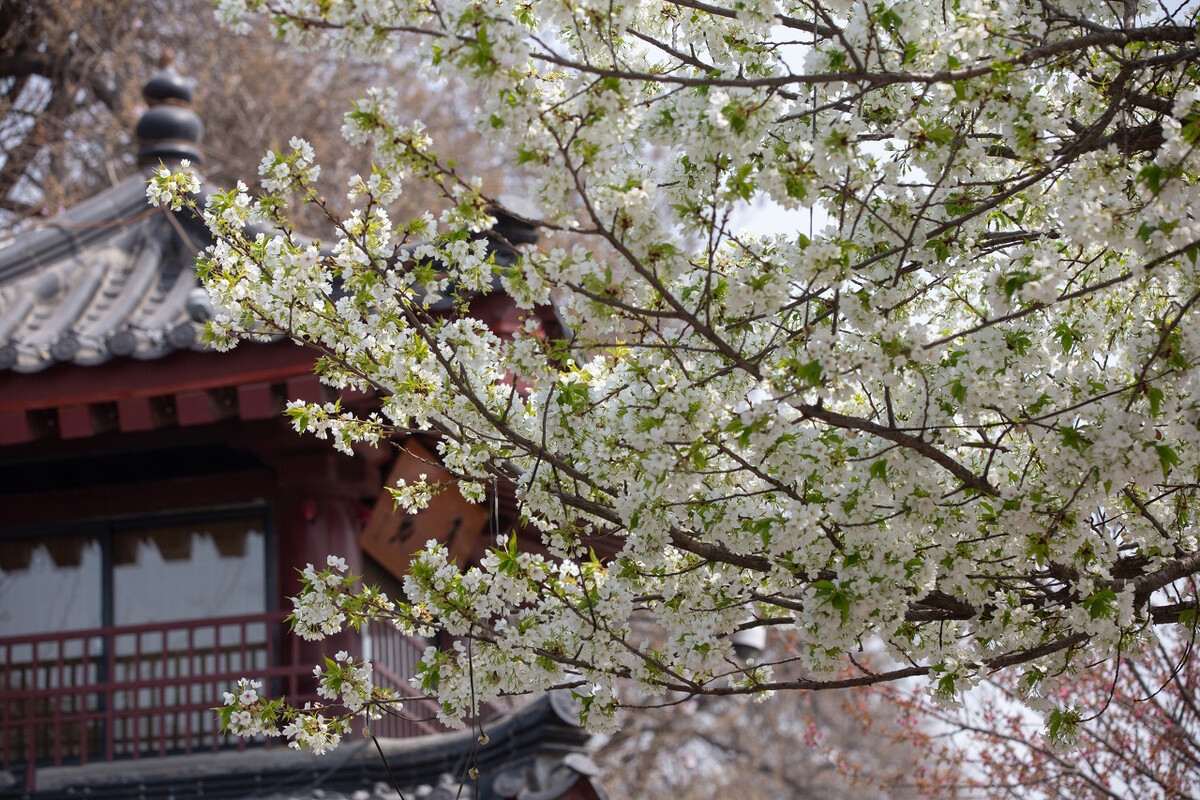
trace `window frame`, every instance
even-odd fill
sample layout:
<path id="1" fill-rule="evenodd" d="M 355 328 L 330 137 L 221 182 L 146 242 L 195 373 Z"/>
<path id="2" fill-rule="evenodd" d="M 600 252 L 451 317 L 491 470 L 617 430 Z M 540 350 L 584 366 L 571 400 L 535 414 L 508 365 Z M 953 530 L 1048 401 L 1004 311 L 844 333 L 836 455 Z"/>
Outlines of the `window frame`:
<path id="1" fill-rule="evenodd" d="M 257 519 L 263 533 L 264 563 L 263 588 L 263 608 L 267 613 L 278 609 L 278 562 L 276 546 L 277 534 L 272 505 L 265 500 L 217 507 L 129 514 L 13 526 L 0 529 L 0 541 L 41 541 L 64 536 L 93 537 L 100 545 L 101 554 L 100 609 L 100 628 L 110 628 L 115 626 L 114 542 L 117 535 L 157 528 L 194 525 L 243 519 Z"/>

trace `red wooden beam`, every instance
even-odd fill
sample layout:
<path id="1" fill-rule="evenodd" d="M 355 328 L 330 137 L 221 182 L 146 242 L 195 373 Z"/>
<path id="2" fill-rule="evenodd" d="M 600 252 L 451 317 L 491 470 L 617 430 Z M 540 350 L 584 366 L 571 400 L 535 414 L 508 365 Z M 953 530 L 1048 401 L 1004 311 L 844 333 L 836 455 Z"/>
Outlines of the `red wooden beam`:
<path id="1" fill-rule="evenodd" d="M 310 375 L 314 361 L 312 352 L 288 341 L 269 344 L 246 343 L 227 353 L 179 351 L 155 360 L 118 359 L 93 367 L 59 364 L 37 373 L 0 372 L 0 415 L 10 412 L 118 401 L 129 398 L 149 397 L 256 383 L 282 383 L 292 378 Z"/>
<path id="2" fill-rule="evenodd" d="M 0 412 L 0 445 L 7 445 L 23 443 L 33 440 L 34 434 L 26 412 L 22 410 L 12 410 L 10 411 Z"/>
<path id="3" fill-rule="evenodd" d="M 270 470 L 260 469 L 229 473 L 135 483 L 27 493 L 19 495 L 0 496 L 0 517 L 6 525 L 29 525 L 95 517 L 107 517 L 117 513 L 147 513 L 246 503 L 271 498 L 276 488 L 275 476 Z"/>
<path id="4" fill-rule="evenodd" d="M 259 382 L 251 384 L 242 384 L 237 387 L 237 398 L 241 419 L 251 420 L 274 418 L 280 414 L 282 410 L 275 407 L 271 385 L 265 382 Z"/>
<path id="5" fill-rule="evenodd" d="M 151 430 L 156 427 L 156 422 L 149 397 L 138 397 L 124 398 L 116 402 L 117 406 L 120 429 L 124 432 L 131 432 Z"/>
<path id="6" fill-rule="evenodd" d="M 215 420 L 209 393 L 205 391 L 188 391 L 177 393 L 176 398 L 176 410 L 178 423 L 184 426 L 206 424 Z"/>
<path id="7" fill-rule="evenodd" d="M 93 426 L 91 412 L 87 405 L 65 405 L 58 408 L 58 425 L 60 436 L 64 439 L 89 437 L 94 435 L 95 431 Z"/>
<path id="8" fill-rule="evenodd" d="M 323 398 L 323 387 L 318 378 L 311 373 L 290 378 L 286 381 L 287 389 L 288 400 L 302 400 L 310 403 L 321 402 Z"/>

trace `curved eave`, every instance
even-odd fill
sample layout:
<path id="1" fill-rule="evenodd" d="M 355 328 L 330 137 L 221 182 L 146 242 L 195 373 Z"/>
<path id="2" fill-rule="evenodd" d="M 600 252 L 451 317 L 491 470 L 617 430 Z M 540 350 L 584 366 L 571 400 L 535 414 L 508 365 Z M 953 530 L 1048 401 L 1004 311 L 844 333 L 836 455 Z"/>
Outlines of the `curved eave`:
<path id="1" fill-rule="evenodd" d="M 504 800 L 515 797 L 543 800 L 597 800 L 604 797 L 603 790 L 589 779 L 595 774 L 582 756 L 588 734 L 558 714 L 544 695 L 524 708 L 486 725 L 490 743 L 481 746 L 475 730 L 379 742 L 383 757 L 368 741 L 357 747 L 344 741 L 344 752 L 320 758 L 282 748 L 215 755 L 180 756 L 38 770 L 39 786 L 33 797 L 57 797 L 84 793 L 95 798 L 122 798 L 134 795 L 147 798 L 200 797 L 242 798 L 270 787 L 290 797 L 317 796 L 312 789 L 350 793 L 367 791 L 395 776 L 408 796 L 477 797 L 481 800 Z M 466 778 L 469 765 L 477 767 L 480 777 L 477 783 Z"/>
<path id="2" fill-rule="evenodd" d="M 0 251 L 0 370 L 24 373 L 38 372 L 58 362 L 90 367 L 120 356 L 150 360 L 180 349 L 204 349 L 199 340 L 198 287 L 193 270 L 195 254 L 210 241 L 203 227 L 187 212 L 173 213 L 147 205 L 144 176 L 137 176 L 85 202 L 35 230 L 21 235 Z"/>
<path id="3" fill-rule="evenodd" d="M 115 186 L 0 248 L 0 373 L 38 373 L 57 363 L 91 367 L 116 359 L 153 360 L 179 350 L 206 350 L 200 340 L 201 325 L 211 311 L 207 297 L 194 275 L 195 255 L 212 241 L 206 228 L 190 211 L 173 212 L 149 206 L 145 196 L 146 179 L 144 173 Z M 524 222 L 498 211 L 496 227 L 477 236 L 487 239 L 495 263 L 503 269 L 517 261 L 516 245 L 536 241 L 536 230 Z M 454 304 L 448 296 L 431 306 L 434 313 L 448 313 Z M 487 295 L 504 293 L 497 274 Z"/>

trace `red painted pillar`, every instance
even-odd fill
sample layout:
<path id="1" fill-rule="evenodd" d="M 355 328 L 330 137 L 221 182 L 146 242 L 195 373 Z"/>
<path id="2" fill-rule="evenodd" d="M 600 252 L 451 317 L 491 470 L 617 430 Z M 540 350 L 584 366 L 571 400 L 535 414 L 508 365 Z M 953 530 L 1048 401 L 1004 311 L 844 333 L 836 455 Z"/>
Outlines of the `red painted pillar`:
<path id="1" fill-rule="evenodd" d="M 355 475 L 353 460 L 335 451 L 325 442 L 316 442 L 317 446 L 324 449 L 291 456 L 278 463 L 276 561 L 278 568 L 278 600 L 280 608 L 290 611 L 294 607 L 291 598 L 299 594 L 301 587 L 301 571 L 310 563 L 319 571 L 326 568 L 329 555 L 344 558 L 351 572 L 361 575 L 363 567 L 359 538 L 361 531 L 360 494 L 365 488 Z M 322 664 L 324 656 L 344 650 L 358 655 L 361 651 L 361 639 L 356 632 L 348 630 L 316 642 L 301 642 L 299 648 L 301 666 Z M 315 684 L 310 680 L 300 686 L 301 693 L 315 692 Z M 282 651 L 292 653 L 290 642 Z"/>

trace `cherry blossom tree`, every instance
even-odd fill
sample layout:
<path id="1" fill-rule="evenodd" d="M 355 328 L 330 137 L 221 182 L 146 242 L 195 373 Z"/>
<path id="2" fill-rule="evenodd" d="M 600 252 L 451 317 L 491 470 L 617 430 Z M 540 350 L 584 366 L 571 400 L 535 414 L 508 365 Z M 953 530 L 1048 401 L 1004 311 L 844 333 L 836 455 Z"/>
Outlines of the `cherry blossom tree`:
<path id="1" fill-rule="evenodd" d="M 1054 697 L 1037 699 L 1069 708 L 1079 717 L 1068 749 L 1039 732 L 1040 721 L 1030 713 L 1024 687 L 1009 674 L 1000 673 L 989 680 L 989 691 L 977 691 L 959 710 L 935 706 L 918 693 L 881 689 L 887 700 L 906 711 L 897 717 L 927 742 L 932 772 L 946 780 L 938 789 L 946 797 L 953 787 L 966 796 L 1027 799 L 1072 797 L 1099 800 L 1118 800 L 1131 797 L 1159 800 L 1192 798 L 1200 791 L 1200 710 L 1194 692 L 1200 662 L 1193 653 L 1194 641 L 1169 636 L 1136 659 L 1112 659 L 1082 672 L 1076 679 L 1059 687 Z M 945 733 L 937 739 L 929 739 L 930 721 Z"/>
<path id="2" fill-rule="evenodd" d="M 711 1 L 221 0 L 219 11 L 235 28 L 264 21 L 294 45 L 377 58 L 401 52 L 435 76 L 458 79 L 480 91 L 477 127 L 529 172 L 527 218 L 544 236 L 512 266 L 497 265 L 484 232 L 506 208 L 468 164 L 443 157 L 421 123 L 405 118 L 388 88 L 370 89 L 347 113 L 344 132 L 364 160 L 347 188 L 356 210 L 331 217 L 319 244 L 292 234 L 294 209 L 322 206 L 313 151 L 301 139 L 263 159 L 261 188 L 211 193 L 202 212 L 219 240 L 199 265 L 220 311 L 209 332 L 219 348 L 249 336 L 286 335 L 321 352 L 319 374 L 331 387 L 375 390 L 380 412 L 360 420 L 335 405 L 292 405 L 295 427 L 347 449 L 417 431 L 434 433 L 450 483 L 395 486 L 398 504 L 415 513 L 439 490 L 484 503 L 506 484 L 517 492 L 519 522 L 480 565 L 459 568 L 436 542 L 414 559 L 401 599 L 361 590 L 337 564 L 310 572 L 296 611 L 298 633 L 313 638 L 374 616 L 457 643 L 427 652 L 415 682 L 455 720 L 494 696 L 573 686 L 589 726 L 610 728 L 624 680 L 647 692 L 722 695 L 859 687 L 918 677 L 946 701 L 997 671 L 1012 670 L 1028 694 L 1049 698 L 1083 666 L 1143 651 L 1163 624 L 1195 624 L 1196 594 L 1181 581 L 1200 569 L 1194 513 L 1200 452 L 1197 181 L 1200 98 L 1196 5 L 1082 0 Z M 737 658 L 733 634 L 783 627 L 804 643 L 781 662 Z M 470 314 L 470 300 L 498 284 L 528 316 L 504 337 Z M 367 713 L 379 706 L 351 656 L 322 673 L 328 691 Z M 454 205 L 439 218 L 393 219 L 386 209 L 411 186 L 431 183 Z M 254 731 L 297 712 L 258 697 L 229 707 Z M 149 191 L 157 202 L 188 203 L 196 179 L 185 170 L 156 176 Z M 790 211 L 792 221 L 767 236 L 747 231 L 738 221 L 767 209 Z M 1064 707 L 1047 712 L 1050 732 L 1069 739 L 1081 717 Z M 872 670 L 858 653 L 883 651 L 894 666 Z M 601 539 L 618 552 L 608 560 L 590 552 Z M 537 536 L 549 557 L 521 548 Z"/>

